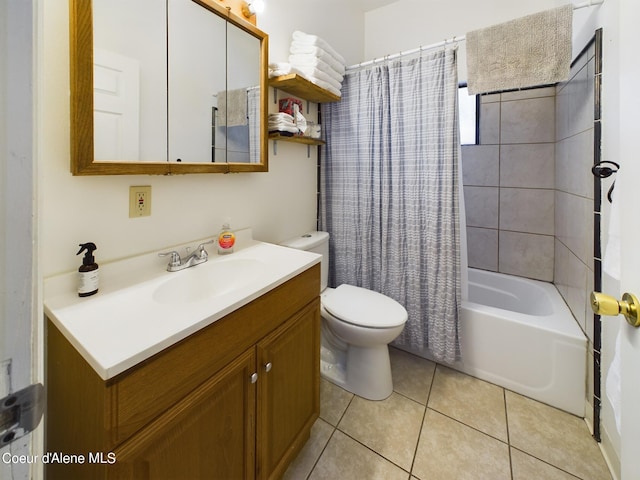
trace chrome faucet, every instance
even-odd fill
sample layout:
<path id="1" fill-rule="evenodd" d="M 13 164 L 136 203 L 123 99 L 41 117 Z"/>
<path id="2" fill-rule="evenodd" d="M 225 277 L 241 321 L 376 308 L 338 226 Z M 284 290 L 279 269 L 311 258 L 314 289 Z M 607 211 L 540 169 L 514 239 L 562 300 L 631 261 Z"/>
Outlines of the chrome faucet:
<path id="1" fill-rule="evenodd" d="M 178 271 L 206 262 L 208 259 L 208 254 L 204 247 L 207 244 L 213 243 L 214 239 L 209 241 L 199 244 L 193 252 L 189 254 L 190 249 L 187 246 L 187 253 L 188 255 L 186 259 L 182 260 L 179 253 L 174 250 L 174 251 L 159 253 L 158 256 L 163 257 L 167 256 L 171 257 L 167 266 L 167 271 L 172 272 Z"/>

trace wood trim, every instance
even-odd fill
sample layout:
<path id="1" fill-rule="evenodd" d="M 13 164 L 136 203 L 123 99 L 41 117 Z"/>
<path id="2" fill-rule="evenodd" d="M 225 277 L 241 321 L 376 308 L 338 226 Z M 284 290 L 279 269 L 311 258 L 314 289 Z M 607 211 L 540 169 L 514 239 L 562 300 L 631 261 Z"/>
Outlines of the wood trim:
<path id="1" fill-rule="evenodd" d="M 110 393 L 102 380 L 48 318 L 46 324 L 46 342 L 47 340 L 45 383 L 47 387 L 47 413 L 45 417 L 46 442 L 45 452 L 60 452 L 64 454 L 82 454 L 86 456 L 89 452 L 108 452 L 107 443 L 104 433 L 111 421 L 111 410 Z M 88 478 L 87 474 L 96 479 L 104 478 L 104 472 L 101 466 L 94 464 L 81 465 L 76 463 L 66 465 L 52 462 L 45 465 L 47 479 Z"/>
<path id="2" fill-rule="evenodd" d="M 326 103 L 340 101 L 341 97 L 334 94 L 311 82 L 298 74 L 293 73 L 276 77 L 269 79 L 269 85 L 274 88 L 280 89 L 288 92 L 293 95 L 315 103 Z"/>
<path id="3" fill-rule="evenodd" d="M 267 107 L 268 35 L 242 16 L 241 10 L 234 12 L 235 4 L 240 5 L 240 0 L 192 0 L 261 40 L 261 118 L 263 124 L 261 130 L 261 164 L 249 163 L 181 163 L 164 161 L 152 162 L 94 161 L 93 85 L 93 12 L 91 0 L 69 0 L 70 91 L 70 169 L 74 176 L 112 175 L 171 175 L 238 172 L 268 172 Z M 229 10 L 224 4 L 234 3 L 233 9 Z"/>

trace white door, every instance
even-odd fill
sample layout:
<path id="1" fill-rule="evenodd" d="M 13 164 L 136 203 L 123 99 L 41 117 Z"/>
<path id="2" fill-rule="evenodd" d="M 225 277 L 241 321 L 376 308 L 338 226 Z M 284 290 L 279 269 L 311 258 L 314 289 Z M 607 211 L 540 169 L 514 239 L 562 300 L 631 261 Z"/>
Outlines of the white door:
<path id="1" fill-rule="evenodd" d="M 640 209 L 638 189 L 638 179 L 640 179 L 640 150 L 638 146 L 638 132 L 640 132 L 640 97 L 637 90 L 637 82 L 640 77 L 640 64 L 637 58 L 638 52 L 637 27 L 640 22 L 640 3 L 636 0 L 620 0 L 620 77 L 619 92 L 621 109 L 620 134 L 621 168 L 617 176 L 616 183 L 619 187 L 621 206 L 621 291 L 640 295 Z M 640 479 L 640 456 L 637 449 L 640 444 L 640 330 L 627 326 L 625 321 L 621 343 L 622 352 L 621 379 L 622 406 L 621 411 L 621 468 L 623 480 L 631 480 Z"/>
<path id="2" fill-rule="evenodd" d="M 33 451 L 32 434 L 26 434 L 16 421 L 23 415 L 14 406 L 21 403 L 15 394 L 28 387 L 36 380 L 32 363 L 32 343 L 35 312 L 35 280 L 34 245 L 34 175 L 35 169 L 34 140 L 35 125 L 33 111 L 34 91 L 33 87 L 34 31 L 34 2 L 21 0 L 0 1 L 0 233 L 0 330 L 0 401 L 2 405 L 0 419 L 0 478 L 10 480 L 27 479 L 37 477 L 28 463 L 19 461 L 19 455 L 30 455 Z"/>
<path id="3" fill-rule="evenodd" d="M 96 49 L 94 53 L 94 155 L 96 160 L 139 160 L 139 113 L 140 109 L 139 88 L 139 74 L 140 66 L 137 60 L 108 51 Z"/>

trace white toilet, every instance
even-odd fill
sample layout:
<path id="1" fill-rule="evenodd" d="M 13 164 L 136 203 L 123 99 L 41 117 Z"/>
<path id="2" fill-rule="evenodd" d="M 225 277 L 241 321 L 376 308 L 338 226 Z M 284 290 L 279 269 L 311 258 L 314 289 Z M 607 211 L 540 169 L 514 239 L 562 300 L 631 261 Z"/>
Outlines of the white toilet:
<path id="1" fill-rule="evenodd" d="M 364 288 L 343 284 L 335 288 L 327 288 L 329 253 L 329 234 L 325 232 L 311 232 L 284 242 L 284 246 L 323 254 L 321 266 L 321 312 L 322 320 L 321 343 L 321 375 L 328 380 L 359 396 L 372 400 L 381 400 L 387 398 L 392 392 L 393 388 L 388 348 L 388 344 L 400 334 L 408 317 L 406 309 L 396 301 L 384 295 Z"/>

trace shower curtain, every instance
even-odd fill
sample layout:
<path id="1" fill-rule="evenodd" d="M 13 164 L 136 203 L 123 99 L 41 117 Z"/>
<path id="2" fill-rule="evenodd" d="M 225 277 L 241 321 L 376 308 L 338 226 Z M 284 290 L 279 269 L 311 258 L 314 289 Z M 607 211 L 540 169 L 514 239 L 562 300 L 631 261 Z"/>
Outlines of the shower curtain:
<path id="1" fill-rule="evenodd" d="M 457 98 L 457 47 L 450 47 L 411 58 L 405 57 L 353 71 L 348 71 L 343 82 L 341 102 L 322 104 L 322 126 L 326 143 L 320 169 L 321 180 L 320 227 L 330 233 L 330 285 L 334 286 L 344 283 L 365 287 L 394 298 L 408 310 L 409 318 L 402 333 L 394 343 L 401 348 L 428 353 L 437 361 L 452 363 L 460 357 L 458 320 L 461 300 L 459 138 Z"/>

